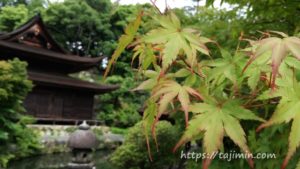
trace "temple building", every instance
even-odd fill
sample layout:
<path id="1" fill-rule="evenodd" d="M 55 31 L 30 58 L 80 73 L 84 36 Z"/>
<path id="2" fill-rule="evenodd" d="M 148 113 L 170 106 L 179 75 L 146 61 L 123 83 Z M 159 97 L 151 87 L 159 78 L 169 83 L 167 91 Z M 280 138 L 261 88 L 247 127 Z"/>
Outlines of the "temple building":
<path id="1" fill-rule="evenodd" d="M 0 34 L 0 60 L 6 60 L 16 57 L 28 63 L 28 71 L 29 79 L 33 81 L 34 87 L 27 97 L 25 101 L 26 114 L 36 117 L 38 121 L 49 121 L 62 120 L 66 121 L 85 120 L 91 120 L 94 116 L 93 111 L 94 95 L 110 92 L 118 88 L 118 86 L 96 84 L 70 77 L 69 74 L 78 72 L 83 70 L 87 70 L 97 65 L 101 62 L 102 58 L 100 57 L 93 58 L 89 57 L 82 57 L 72 54 L 64 49 L 55 42 L 47 30 L 40 16 L 38 14 L 19 28 L 9 33 Z"/>

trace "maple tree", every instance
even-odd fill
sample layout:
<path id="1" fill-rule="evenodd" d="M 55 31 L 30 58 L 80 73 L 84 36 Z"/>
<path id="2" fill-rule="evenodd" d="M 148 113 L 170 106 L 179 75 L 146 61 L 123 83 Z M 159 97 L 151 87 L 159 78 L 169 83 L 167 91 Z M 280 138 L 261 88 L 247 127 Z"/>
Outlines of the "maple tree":
<path id="1" fill-rule="evenodd" d="M 149 144 L 150 137 L 147 131 L 152 129 L 152 138 L 156 141 L 155 126 L 162 115 L 172 115 L 180 112 L 185 120 L 186 129 L 178 143 L 174 147 L 174 151 L 183 144 L 201 138 L 203 141 L 204 153 L 211 154 L 222 150 L 224 137 L 228 137 L 245 153 L 251 155 L 251 150 L 247 144 L 246 133 L 240 121 L 245 120 L 252 120 L 262 122 L 257 131 L 275 124 L 293 121 L 290 134 L 288 152 L 282 165 L 282 169 L 286 168 L 288 162 L 300 144 L 300 116 L 298 112 L 300 105 L 300 86 L 295 73 L 300 67 L 300 38 L 279 32 L 271 31 L 263 34 L 260 40 L 239 39 L 249 41 L 249 47 L 231 52 L 221 48 L 217 43 L 201 35 L 199 31 L 181 26 L 180 21 L 171 10 L 165 14 L 145 14 L 151 16 L 156 26 L 144 35 L 136 35 L 137 30 L 141 23 L 142 12 L 138 15 L 136 20 L 126 28 L 125 33 L 120 39 L 119 45 L 109 63 L 106 73 L 110 71 L 112 65 L 127 46 L 134 48 L 133 62 L 138 58 L 139 66 L 137 71 L 147 79 L 133 90 L 146 90 L 150 92 L 150 96 L 145 104 L 146 108 L 143 117 L 143 125 L 148 146 L 149 155 L 151 159 L 151 148 Z M 276 110 L 269 120 L 264 120 L 258 110 L 265 107 L 264 100 L 275 102 Z M 218 56 L 212 56 L 206 44 L 211 43 L 219 47 Z M 212 159 L 207 157 L 202 164 L 204 169 L 208 169 Z M 255 168 L 253 159 L 247 158 L 250 168 Z"/>

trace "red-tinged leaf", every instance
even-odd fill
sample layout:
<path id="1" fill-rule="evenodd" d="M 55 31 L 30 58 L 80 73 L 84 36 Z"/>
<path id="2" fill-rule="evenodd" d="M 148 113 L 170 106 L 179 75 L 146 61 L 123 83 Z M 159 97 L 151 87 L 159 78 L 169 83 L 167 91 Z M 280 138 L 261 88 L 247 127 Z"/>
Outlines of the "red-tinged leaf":
<path id="1" fill-rule="evenodd" d="M 151 153 L 151 149 L 150 145 L 149 138 L 148 134 L 145 134 L 147 147 L 148 152 L 148 156 L 151 162 L 152 160 L 153 162 L 152 154 Z M 144 128 L 145 128 L 145 127 L 144 126 Z"/>
<path id="2" fill-rule="evenodd" d="M 188 70 L 184 68 L 182 69 L 181 69 L 175 73 L 175 77 L 185 77 L 191 74 L 192 73 Z"/>
<path id="3" fill-rule="evenodd" d="M 270 31 L 268 32 L 273 33 L 281 36 L 285 38 L 289 37 L 288 36 L 288 35 L 282 32 L 276 31 Z"/>
<path id="4" fill-rule="evenodd" d="M 251 53 L 250 56 L 250 58 L 243 70 L 243 72 L 247 69 L 250 64 L 259 57 L 263 55 L 265 53 L 269 51 L 272 51 L 273 46 L 278 42 L 279 38 L 272 37 L 270 38 L 264 39 L 257 42 L 253 44 L 253 45 L 255 49 L 254 54 Z"/>
<path id="5" fill-rule="evenodd" d="M 201 37 L 199 38 L 201 42 L 206 43 L 217 43 L 217 42 L 205 37 Z"/>
<path id="6" fill-rule="evenodd" d="M 295 57 L 300 60 L 300 38 L 294 37 L 288 37 L 290 38 L 286 38 L 285 41 L 286 46 Z"/>
<path id="7" fill-rule="evenodd" d="M 184 87 L 187 92 L 192 95 L 199 98 L 199 99 L 203 100 L 204 98 L 201 94 L 194 89 L 190 87 Z"/>
<path id="8" fill-rule="evenodd" d="M 247 158 L 248 165 L 249 165 L 251 169 L 252 169 L 256 168 L 254 166 L 254 162 L 252 158 Z"/>
<path id="9" fill-rule="evenodd" d="M 275 45 L 273 46 L 272 53 L 272 57 L 271 55 L 272 61 L 272 76 L 271 85 L 274 90 L 276 77 L 278 74 L 278 72 L 279 66 L 282 62 L 284 58 L 285 58 L 287 54 L 287 50 L 285 44 L 283 42 L 279 42 Z"/>
<path id="10" fill-rule="evenodd" d="M 158 112 L 153 123 L 152 124 L 151 131 L 152 129 L 152 135 L 154 139 L 157 149 L 158 151 L 158 144 L 157 142 L 155 129 L 156 125 L 157 124 L 159 120 L 162 115 L 162 114 L 167 113 L 164 111 L 166 111 L 169 105 L 172 101 L 178 94 L 178 92 L 170 91 L 172 92 L 165 93 L 161 98 L 159 102 L 158 111 Z"/>
<path id="11" fill-rule="evenodd" d="M 251 53 L 250 55 L 250 59 L 249 60 L 244 67 L 242 71 L 244 73 L 248 67 L 249 67 L 252 62 L 253 64 L 253 61 L 258 57 L 256 56 Z"/>
<path id="12" fill-rule="evenodd" d="M 275 89 L 275 82 L 278 75 L 279 68 L 282 62 L 288 55 L 290 53 L 296 57 L 296 58 L 300 59 L 300 38 L 296 37 L 289 37 L 285 34 L 280 32 L 277 32 L 273 31 L 273 33 L 279 34 L 284 37 L 283 38 L 273 37 L 269 37 L 256 42 L 252 44 L 254 52 L 246 65 L 243 70 L 243 73 L 251 63 L 259 57 L 263 55 L 267 52 L 271 52 L 269 57 L 270 57 L 272 64 L 271 82 L 270 84 L 273 90 Z"/>
<path id="13" fill-rule="evenodd" d="M 152 161 L 151 148 L 150 146 L 148 132 L 154 122 L 155 117 L 157 113 L 157 107 L 155 103 L 151 100 L 149 100 L 146 108 L 143 114 L 143 129 L 146 140 L 148 152 L 149 157 L 150 161 Z"/>
<path id="14" fill-rule="evenodd" d="M 147 90 L 151 89 L 156 85 L 157 81 L 156 79 L 149 79 L 143 82 L 137 87 L 132 90 L 132 91 L 143 90 Z"/>
<path id="15" fill-rule="evenodd" d="M 147 70 L 143 72 L 144 75 L 149 78 L 157 78 L 159 73 L 156 71 L 151 70 Z"/>
<path id="16" fill-rule="evenodd" d="M 159 102 L 160 106 L 159 107 L 159 113 L 164 113 L 167 108 L 169 104 L 173 101 L 176 96 L 178 96 L 179 101 L 181 104 L 181 106 L 186 114 L 185 117 L 187 117 L 188 110 L 188 106 L 190 102 L 189 94 L 192 94 L 190 95 L 198 97 L 202 98 L 202 96 L 197 92 L 191 88 L 187 86 L 182 86 L 176 82 L 174 81 L 169 81 L 166 81 L 160 84 L 161 87 L 154 90 L 151 97 L 154 100 L 160 99 Z"/>
<path id="17" fill-rule="evenodd" d="M 188 92 L 183 88 L 179 91 L 178 96 L 178 98 L 184 111 L 185 115 L 186 128 L 188 125 L 189 117 L 188 115 L 190 100 Z"/>
<path id="18" fill-rule="evenodd" d="M 158 114 L 155 119 L 154 123 L 152 125 L 151 130 L 152 136 L 154 140 L 156 147 L 157 152 L 158 150 L 158 145 L 156 133 L 155 127 L 156 129 L 156 124 L 157 124 L 159 119 L 161 115 L 162 114 Z"/>
<path id="19" fill-rule="evenodd" d="M 281 39 L 276 37 L 272 37 L 264 39 L 263 39 L 259 41 L 258 41 L 256 45 L 258 45 L 257 48 L 256 50 L 255 48 L 255 55 L 258 57 L 265 53 L 265 52 L 270 51 L 271 51 L 274 46 L 275 44 L 276 46 L 276 44 L 281 42 Z"/>
<path id="20" fill-rule="evenodd" d="M 204 169 L 208 169 L 213 159 L 211 158 L 206 158 L 203 160 L 202 167 Z"/>
<path id="21" fill-rule="evenodd" d="M 295 117 L 294 118 L 292 125 L 290 134 L 289 139 L 289 147 L 288 152 L 284 161 L 282 165 L 281 169 L 285 169 L 289 161 L 293 155 L 296 151 L 296 150 L 299 146 L 300 142 L 300 113 L 297 113 Z"/>
<path id="22" fill-rule="evenodd" d="M 164 94 L 166 95 L 163 95 L 159 102 L 159 106 L 158 113 L 161 114 L 162 114 L 167 110 L 168 106 L 172 101 L 178 94 L 178 91 L 173 91 L 175 92 L 171 92 Z"/>

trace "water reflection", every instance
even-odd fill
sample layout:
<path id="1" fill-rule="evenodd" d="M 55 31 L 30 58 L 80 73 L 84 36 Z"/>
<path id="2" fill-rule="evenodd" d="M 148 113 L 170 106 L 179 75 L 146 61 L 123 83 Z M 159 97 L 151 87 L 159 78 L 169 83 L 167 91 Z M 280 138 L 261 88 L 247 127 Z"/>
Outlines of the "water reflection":
<path id="1" fill-rule="evenodd" d="M 45 155 L 33 157 L 28 158 L 16 161 L 12 161 L 9 166 L 8 169 L 66 169 L 65 165 L 66 166 L 68 162 L 70 162 L 71 158 L 71 154 L 69 153 L 60 153 L 62 154 L 57 154 Z M 111 152 L 103 151 L 98 151 L 94 153 L 94 161 L 96 165 L 97 169 L 114 169 L 107 160 Z"/>

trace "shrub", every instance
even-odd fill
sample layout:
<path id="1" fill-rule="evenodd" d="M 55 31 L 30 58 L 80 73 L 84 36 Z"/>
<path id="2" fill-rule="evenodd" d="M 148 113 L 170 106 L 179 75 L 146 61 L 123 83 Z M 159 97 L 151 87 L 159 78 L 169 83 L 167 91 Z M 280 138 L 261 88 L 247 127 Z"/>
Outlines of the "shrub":
<path id="1" fill-rule="evenodd" d="M 168 168 L 176 164 L 176 161 L 179 161 L 180 157 L 178 155 L 180 154 L 173 154 L 172 151 L 173 145 L 176 143 L 177 139 L 180 135 L 180 131 L 177 127 L 173 126 L 168 122 L 164 121 L 160 121 L 156 127 L 156 131 L 159 151 L 153 151 L 152 154 L 153 161 L 151 163 L 148 157 L 147 145 L 145 137 L 143 130 L 143 127 L 141 122 L 138 123 L 128 131 L 128 135 L 126 136 L 124 144 L 122 145 L 112 154 L 111 159 L 112 163 L 118 168 L 122 169 L 126 168 L 127 169 L 145 169 L 162 168 L 160 169 Z M 150 140 L 150 146 L 154 148 L 155 144 L 153 140 Z M 149 133 L 152 131 L 148 131 Z"/>
<path id="2" fill-rule="evenodd" d="M 26 66 L 27 64 L 18 60 L 18 59 L 7 61 L 0 61 L 0 127 L 0 166 L 6 166 L 9 160 L 14 158 L 23 157 L 33 153 L 38 149 L 38 142 L 34 133 L 30 130 L 26 128 L 26 124 L 32 123 L 32 119 L 28 117 L 19 114 L 25 110 L 22 104 L 25 97 L 32 87 L 32 83 L 27 79 Z"/>

